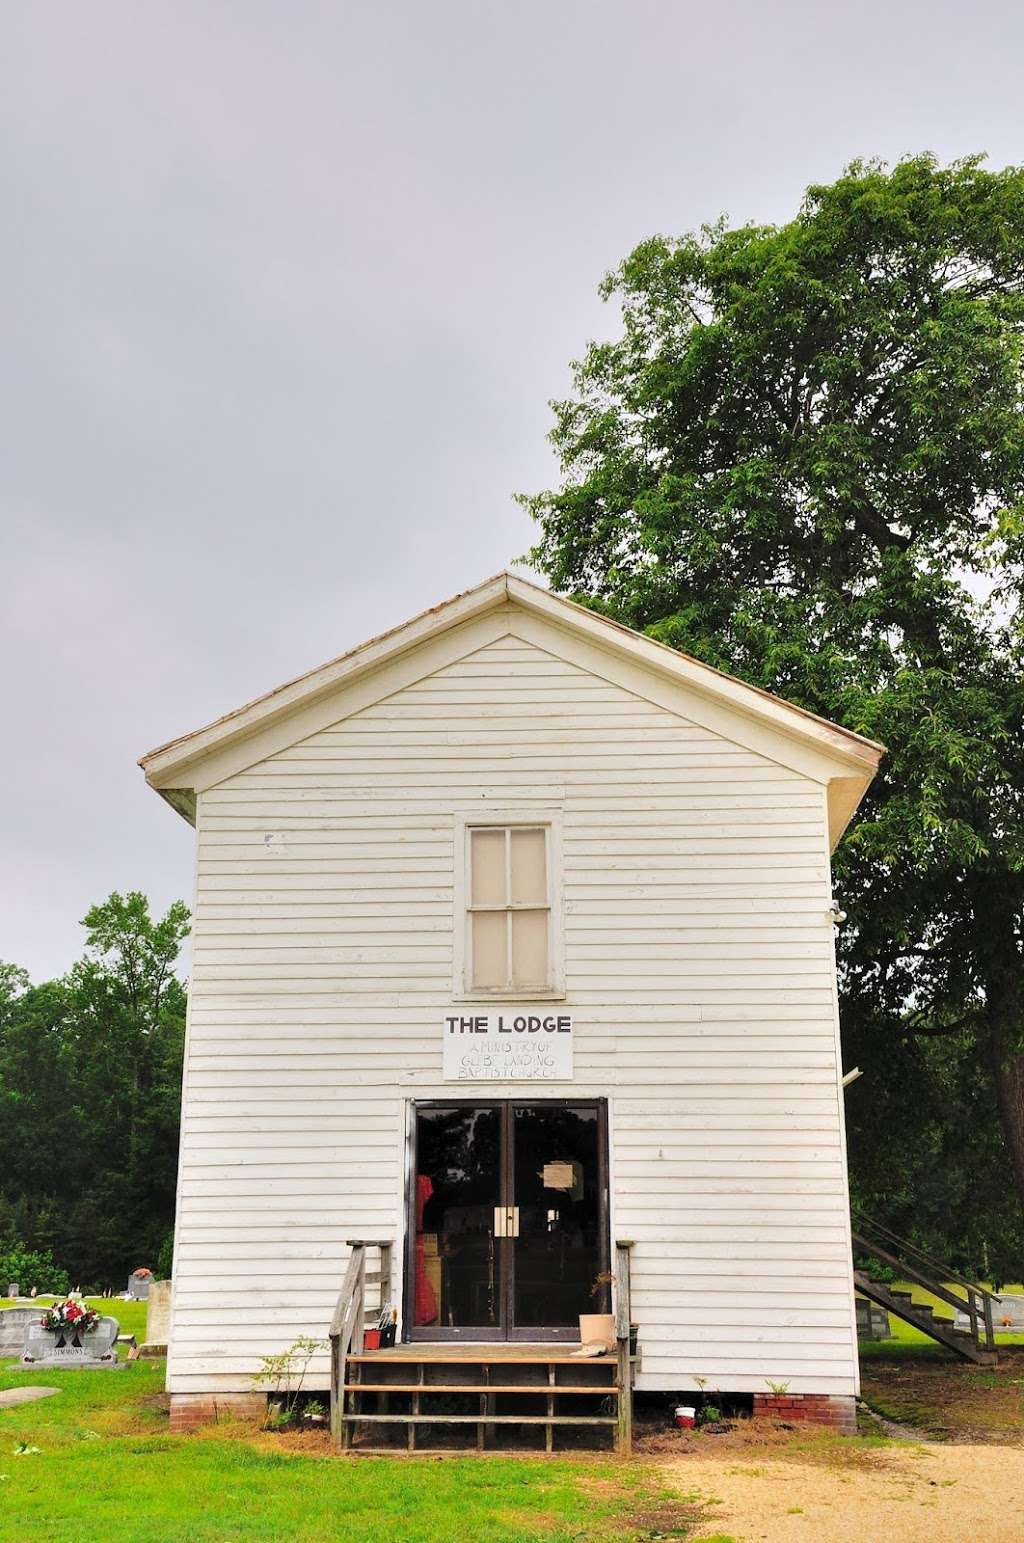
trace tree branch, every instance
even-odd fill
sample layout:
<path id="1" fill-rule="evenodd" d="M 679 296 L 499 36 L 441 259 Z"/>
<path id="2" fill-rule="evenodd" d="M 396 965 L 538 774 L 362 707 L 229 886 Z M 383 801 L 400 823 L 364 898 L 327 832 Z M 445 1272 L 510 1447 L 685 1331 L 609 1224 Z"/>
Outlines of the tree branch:
<path id="1" fill-rule="evenodd" d="M 977 1023 L 979 1009 L 975 1009 L 949 1024 L 915 1024 L 906 1020 L 900 1026 L 901 1036 L 940 1037 L 951 1036 L 962 1031 L 966 1027 Z"/>
<path id="2" fill-rule="evenodd" d="M 893 548 L 906 551 L 911 544 L 911 538 L 892 530 L 879 512 L 870 504 L 859 504 L 851 508 L 852 518 L 857 529 L 871 540 L 880 552 L 884 552 Z"/>

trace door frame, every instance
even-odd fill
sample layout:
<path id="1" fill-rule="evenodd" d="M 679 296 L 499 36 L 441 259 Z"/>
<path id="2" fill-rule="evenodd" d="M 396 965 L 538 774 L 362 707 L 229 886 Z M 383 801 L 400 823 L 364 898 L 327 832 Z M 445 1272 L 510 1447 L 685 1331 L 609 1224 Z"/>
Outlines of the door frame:
<path id="1" fill-rule="evenodd" d="M 496 1238 L 501 1326 L 453 1328 L 439 1324 L 416 1327 L 414 1321 L 417 1149 L 417 1111 L 421 1109 L 497 1108 L 502 1121 L 497 1206 L 514 1205 L 513 1110 L 524 1107 L 593 1108 L 597 1112 L 598 1174 L 598 1269 L 602 1274 L 610 1269 L 610 1167 L 608 1133 L 608 1097 L 495 1098 L 485 1096 L 472 1098 L 430 1098 L 409 1100 L 408 1157 L 405 1192 L 402 1342 L 532 1343 L 541 1342 L 579 1342 L 579 1326 L 515 1327 L 513 1323 L 515 1280 L 514 1238 Z"/>

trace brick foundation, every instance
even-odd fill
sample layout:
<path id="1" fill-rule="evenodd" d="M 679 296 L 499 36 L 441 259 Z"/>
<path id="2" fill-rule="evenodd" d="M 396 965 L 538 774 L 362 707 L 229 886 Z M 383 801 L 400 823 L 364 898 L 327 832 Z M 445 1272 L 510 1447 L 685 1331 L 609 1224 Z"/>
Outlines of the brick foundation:
<path id="1" fill-rule="evenodd" d="M 226 1417 L 240 1419 L 262 1419 L 266 1411 L 266 1395 L 251 1393 L 172 1393 L 170 1397 L 170 1429 L 172 1433 L 183 1434 Z"/>
<path id="2" fill-rule="evenodd" d="M 841 1434 L 850 1435 L 856 1434 L 856 1410 L 854 1397 L 817 1394 L 758 1394 L 754 1395 L 753 1416 L 771 1418 L 788 1423 L 800 1422 L 824 1425 Z"/>

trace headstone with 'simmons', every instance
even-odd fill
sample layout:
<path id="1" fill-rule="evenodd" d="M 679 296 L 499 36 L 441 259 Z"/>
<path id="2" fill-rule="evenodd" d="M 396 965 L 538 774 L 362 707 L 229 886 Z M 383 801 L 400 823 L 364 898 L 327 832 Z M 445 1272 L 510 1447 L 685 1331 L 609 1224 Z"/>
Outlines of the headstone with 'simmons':
<path id="1" fill-rule="evenodd" d="M 67 1328 L 58 1334 L 44 1328 L 39 1322 L 28 1328 L 22 1359 L 22 1365 L 74 1368 L 80 1369 L 117 1367 L 116 1341 L 119 1331 L 118 1321 L 111 1317 L 102 1317 L 91 1332 L 83 1332 L 78 1335 L 80 1343 L 75 1345 L 73 1331 Z"/>

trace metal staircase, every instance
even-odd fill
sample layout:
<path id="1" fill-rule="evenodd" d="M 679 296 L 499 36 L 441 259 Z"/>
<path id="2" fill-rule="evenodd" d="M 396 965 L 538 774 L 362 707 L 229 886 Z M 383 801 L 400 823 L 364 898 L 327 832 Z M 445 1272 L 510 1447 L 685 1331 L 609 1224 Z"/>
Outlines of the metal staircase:
<path id="1" fill-rule="evenodd" d="M 968 1328 L 957 1328 L 955 1319 L 938 1316 L 931 1305 L 913 1301 L 912 1293 L 875 1277 L 870 1270 L 854 1268 L 854 1285 L 859 1293 L 965 1359 L 979 1365 L 997 1365 L 991 1304 L 999 1299 L 984 1287 L 966 1279 L 890 1229 L 858 1212 L 853 1213 L 852 1241 L 855 1255 L 864 1255 L 894 1270 L 901 1281 L 910 1281 L 967 1318 Z"/>

